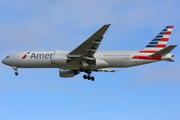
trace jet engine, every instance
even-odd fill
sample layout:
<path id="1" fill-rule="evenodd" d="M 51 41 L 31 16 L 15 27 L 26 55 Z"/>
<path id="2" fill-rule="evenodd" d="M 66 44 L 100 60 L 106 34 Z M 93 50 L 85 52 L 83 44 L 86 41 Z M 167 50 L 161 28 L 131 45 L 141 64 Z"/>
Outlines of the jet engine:
<path id="1" fill-rule="evenodd" d="M 73 77 L 78 74 L 79 74 L 77 71 L 73 70 L 64 70 L 60 69 L 59 72 L 59 76 L 62 77 L 66 78 L 69 77 Z"/>
<path id="2" fill-rule="evenodd" d="M 56 54 L 54 55 L 52 55 L 51 58 L 51 63 L 54 64 L 66 64 L 68 59 L 66 55 Z"/>

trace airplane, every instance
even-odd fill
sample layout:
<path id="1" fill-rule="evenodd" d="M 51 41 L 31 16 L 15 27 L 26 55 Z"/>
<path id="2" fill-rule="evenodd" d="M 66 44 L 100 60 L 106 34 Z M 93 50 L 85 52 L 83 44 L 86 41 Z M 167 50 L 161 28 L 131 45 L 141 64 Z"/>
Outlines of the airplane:
<path id="1" fill-rule="evenodd" d="M 75 49 L 71 51 L 59 51 L 61 50 L 53 51 L 28 51 L 12 54 L 3 59 L 2 62 L 4 64 L 12 67 L 15 71 L 15 75 L 18 75 L 18 68 L 59 68 L 59 76 L 64 78 L 73 77 L 81 72 L 84 72 L 83 78 L 94 81 L 96 79 L 90 74 L 93 72 L 114 72 L 117 70 L 106 69 L 109 68 L 123 68 L 136 66 L 155 62 L 162 61 L 162 60 L 171 62 L 175 61 L 171 59 L 175 56 L 172 54 L 168 54 L 178 45 L 171 45 L 167 47 L 166 46 L 174 26 L 168 26 L 163 29 L 149 44 L 145 46 L 145 48 L 139 51 L 97 51 L 99 46 L 102 42 L 104 33 L 106 32 L 110 25 L 111 24 L 107 24 L 103 26 L 91 36 Z"/>

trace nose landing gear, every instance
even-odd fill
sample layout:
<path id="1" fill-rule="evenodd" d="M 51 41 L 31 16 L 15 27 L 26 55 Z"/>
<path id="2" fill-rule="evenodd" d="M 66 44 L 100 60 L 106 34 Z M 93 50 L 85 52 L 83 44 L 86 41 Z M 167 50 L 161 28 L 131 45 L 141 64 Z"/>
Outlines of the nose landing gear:
<path id="1" fill-rule="evenodd" d="M 15 72 L 16 77 L 18 74 L 18 72 Z"/>
<path id="2" fill-rule="evenodd" d="M 18 73 L 18 67 L 12 67 L 15 71 L 15 73 L 14 73 L 17 77 Z"/>

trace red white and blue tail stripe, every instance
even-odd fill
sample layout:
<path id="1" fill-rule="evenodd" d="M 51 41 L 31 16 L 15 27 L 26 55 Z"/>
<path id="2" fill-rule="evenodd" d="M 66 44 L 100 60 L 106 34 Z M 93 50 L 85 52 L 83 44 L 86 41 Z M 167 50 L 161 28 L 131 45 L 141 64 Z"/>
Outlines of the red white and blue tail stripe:
<path id="1" fill-rule="evenodd" d="M 133 56 L 132 60 L 133 59 L 137 59 L 152 60 L 161 60 L 161 57 L 163 56 L 157 56 L 155 57 L 149 56 L 159 51 L 160 50 L 165 48 L 166 46 L 172 31 L 174 27 L 175 26 L 168 26 L 165 28 L 152 40 L 143 50 L 139 51 L 138 55 Z"/>
<path id="2" fill-rule="evenodd" d="M 175 26 L 168 26 L 162 30 L 148 45 L 142 50 L 138 53 L 142 54 L 140 53 L 144 53 L 148 54 L 151 53 L 151 54 L 156 52 L 166 47 L 168 41 L 172 31 L 174 27 Z"/>

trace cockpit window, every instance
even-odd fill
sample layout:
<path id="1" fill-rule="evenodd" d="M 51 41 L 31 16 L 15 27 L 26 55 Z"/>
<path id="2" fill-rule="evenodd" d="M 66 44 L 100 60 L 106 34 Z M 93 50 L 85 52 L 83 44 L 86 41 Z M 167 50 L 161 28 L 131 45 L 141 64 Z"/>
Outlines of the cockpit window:
<path id="1" fill-rule="evenodd" d="M 9 56 L 5 57 L 8 58 L 9 58 Z"/>

